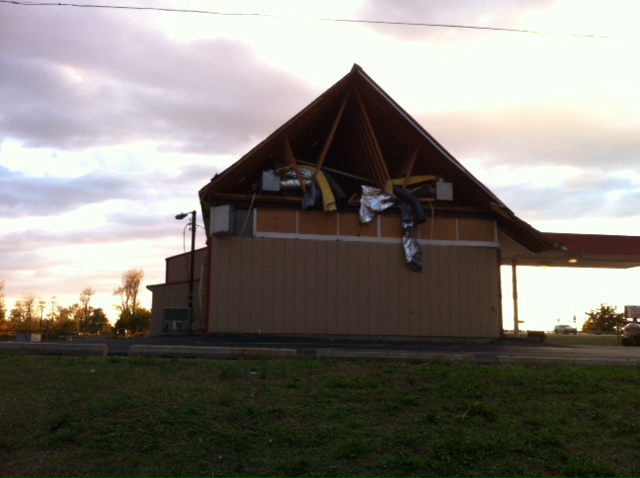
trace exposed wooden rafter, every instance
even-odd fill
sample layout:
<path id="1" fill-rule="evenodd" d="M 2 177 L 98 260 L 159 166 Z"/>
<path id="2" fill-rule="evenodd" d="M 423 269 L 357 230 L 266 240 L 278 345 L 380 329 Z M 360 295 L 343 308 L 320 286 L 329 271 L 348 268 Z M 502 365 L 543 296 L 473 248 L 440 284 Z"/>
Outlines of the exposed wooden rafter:
<path id="1" fill-rule="evenodd" d="M 347 92 L 342 101 L 336 117 L 335 117 L 328 135 L 325 141 L 322 149 L 319 155 L 316 166 L 319 171 L 321 169 L 330 147 L 334 139 L 336 131 L 344 112 L 345 108 L 350 96 L 350 92 Z"/>
<path id="2" fill-rule="evenodd" d="M 290 143 L 287 136 L 284 136 L 282 143 L 282 150 L 285 161 L 292 167 L 301 186 L 303 193 L 306 194 L 306 188 L 304 179 L 299 169 Z"/>
<path id="3" fill-rule="evenodd" d="M 386 164 L 385 159 L 379 144 L 376 134 L 366 110 L 364 103 L 359 93 L 356 91 L 359 112 L 364 123 L 366 137 L 370 143 L 372 154 L 370 159 L 375 178 L 381 185 L 391 178 Z"/>
<path id="4" fill-rule="evenodd" d="M 419 152 L 419 148 L 417 146 L 413 151 L 413 153 L 409 156 L 405 162 L 406 166 L 404 166 L 404 181 L 402 187 L 406 188 L 408 182 L 413 172 L 413 169 Z"/>

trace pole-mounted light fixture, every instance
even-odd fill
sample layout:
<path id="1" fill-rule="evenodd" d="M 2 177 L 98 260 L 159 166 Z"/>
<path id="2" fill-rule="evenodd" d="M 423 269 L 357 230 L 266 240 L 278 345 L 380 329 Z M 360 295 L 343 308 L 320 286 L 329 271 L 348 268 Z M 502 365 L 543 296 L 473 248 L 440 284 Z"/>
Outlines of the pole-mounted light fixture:
<path id="1" fill-rule="evenodd" d="M 191 246 L 189 276 L 189 288 L 188 305 L 190 317 L 190 322 L 194 322 L 195 318 L 193 307 L 193 292 L 194 278 L 195 256 L 195 245 L 196 223 L 196 212 L 195 210 L 189 213 L 180 213 L 175 216 L 175 220 L 182 220 L 191 214 L 190 224 L 191 232 Z M 191 324 L 189 324 L 189 332 L 191 332 Z"/>

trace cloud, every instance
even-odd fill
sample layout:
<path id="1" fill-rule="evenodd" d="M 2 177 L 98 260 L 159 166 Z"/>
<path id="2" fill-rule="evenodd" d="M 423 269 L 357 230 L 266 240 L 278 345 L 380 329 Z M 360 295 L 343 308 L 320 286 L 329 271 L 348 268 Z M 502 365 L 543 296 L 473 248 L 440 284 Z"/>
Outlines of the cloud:
<path id="1" fill-rule="evenodd" d="M 0 166 L 0 215 L 4 217 L 47 216 L 59 214 L 73 210 L 81 206 L 105 201 L 105 197 L 109 199 L 130 198 L 137 196 L 138 192 L 135 183 L 126 177 L 108 172 L 96 172 L 76 178 L 33 178 L 20 173 L 12 172 Z"/>
<path id="2" fill-rule="evenodd" d="M 633 122 L 617 122 L 612 118 L 617 112 L 603 111 L 590 111 L 580 107 L 570 107 L 560 103 L 553 105 L 536 105 L 495 108 L 485 111 L 472 110 L 436 113 L 418 116 L 418 120 L 460 160 L 481 158 L 485 165 L 506 164 L 525 166 L 568 165 L 583 168 L 605 168 L 611 170 L 632 168 L 637 162 L 640 149 L 640 136 Z"/>
<path id="3" fill-rule="evenodd" d="M 364 3 L 356 15 L 369 20 L 383 20 L 389 22 L 424 23 L 444 25 L 458 25 L 484 27 L 515 28 L 524 28 L 521 18 L 531 11 L 540 10 L 555 3 L 555 0 L 546 0 L 533 3 L 526 0 L 491 0 L 479 2 L 475 0 L 459 0 L 447 3 L 445 9 L 442 2 L 437 0 L 405 0 L 390 2 L 383 0 L 371 0 Z M 423 27 L 419 26 L 409 27 L 401 25 L 374 25 L 368 26 L 381 34 L 407 41 L 426 40 L 440 44 L 448 44 L 469 40 L 483 34 L 478 30 L 450 28 Z"/>
<path id="4" fill-rule="evenodd" d="M 0 128 L 3 137 L 18 140 L 26 147 L 74 150 L 139 141 L 154 141 L 171 151 L 229 154 L 251 147 L 256 136 L 264 137 L 303 106 L 311 94 L 296 77 L 259 60 L 250 46 L 239 41 L 222 38 L 186 42 L 172 39 L 142 22 L 143 15 L 124 15 L 99 9 L 21 8 L 4 5 L 2 12 L 3 41 L 0 45 L 0 101 L 3 105 Z"/>
<path id="5" fill-rule="evenodd" d="M 540 221 L 550 217 L 556 220 L 568 220 L 620 218 L 629 218 L 638 215 L 637 206 L 640 200 L 640 185 L 628 179 L 599 174 L 594 170 L 582 172 L 577 176 L 551 186 L 541 186 L 533 180 L 526 183 L 502 185 L 493 188 L 496 195 L 520 216 L 529 221 Z"/>

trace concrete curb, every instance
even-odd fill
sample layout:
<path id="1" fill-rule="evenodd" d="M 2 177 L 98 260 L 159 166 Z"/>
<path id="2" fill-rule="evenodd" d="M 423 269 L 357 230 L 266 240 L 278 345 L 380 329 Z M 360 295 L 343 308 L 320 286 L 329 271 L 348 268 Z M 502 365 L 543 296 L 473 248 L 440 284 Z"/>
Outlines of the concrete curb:
<path id="1" fill-rule="evenodd" d="M 82 356 L 107 356 L 108 348 L 106 344 L 68 344 L 46 343 L 12 342 L 2 342 L 0 345 L 0 353 L 4 353 L 28 355 L 59 355 Z"/>
<path id="2" fill-rule="evenodd" d="M 393 362 L 422 363 L 463 363 L 476 364 L 476 358 L 474 355 L 466 354 L 439 354 L 416 352 L 398 352 L 376 351 L 353 351 L 334 349 L 317 350 L 317 359 L 357 360 L 369 360 Z"/>
<path id="3" fill-rule="evenodd" d="M 169 358 L 173 357 L 194 358 L 227 359 L 239 359 L 276 358 L 289 358 L 297 356 L 297 351 L 293 349 L 257 348 L 210 347 L 174 346 L 133 345 L 129 348 L 128 357 L 158 357 Z"/>
<path id="4" fill-rule="evenodd" d="M 438 354 L 422 352 L 356 351 L 335 349 L 317 350 L 317 359 L 358 360 L 415 363 L 436 363 L 447 364 L 460 363 L 486 365 L 571 365 L 592 366 L 603 365 L 640 366 L 640 359 L 630 358 L 583 358 L 528 356 L 508 355 L 487 356 L 468 354 Z"/>
<path id="5" fill-rule="evenodd" d="M 613 358 L 580 358 L 558 357 L 521 356 L 497 356 L 494 363 L 498 364 L 507 365 L 511 364 L 518 365 L 582 365 L 587 366 L 602 365 L 611 366 L 609 365 L 640 366 L 640 359 L 633 359 L 623 358 L 619 359 Z"/>

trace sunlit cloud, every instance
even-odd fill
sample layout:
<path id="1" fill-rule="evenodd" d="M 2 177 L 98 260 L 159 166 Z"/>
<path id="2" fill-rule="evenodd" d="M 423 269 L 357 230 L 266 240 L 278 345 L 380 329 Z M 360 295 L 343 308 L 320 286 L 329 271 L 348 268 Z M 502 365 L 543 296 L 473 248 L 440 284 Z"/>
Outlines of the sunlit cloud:
<path id="1" fill-rule="evenodd" d="M 97 289 L 96 300 L 108 307 L 123 270 L 142 266 L 148 283 L 163 282 L 164 257 L 183 252 L 183 224 L 174 220 L 175 213 L 199 209 L 197 193 L 200 188 L 321 94 L 357 63 L 416 120 L 518 215 L 543 231 L 639 234 L 640 178 L 637 168 L 640 145 L 640 70 L 634 61 L 640 42 L 635 20 L 640 8 L 634 0 L 599 2 L 568 0 L 529 1 L 467 0 L 447 4 L 435 0 L 298 2 L 159 0 L 157 6 L 210 11 L 265 14 L 242 16 L 0 4 L 0 226 L 0 278 L 11 301 L 27 293 L 73 302 L 86 285 Z M 455 28 L 338 22 L 329 19 L 348 19 L 478 26 L 543 31 L 550 34 L 513 33 Z M 149 306 L 150 295 L 144 290 L 143 301 Z M 570 34 L 591 35 L 611 38 L 589 38 Z"/>

